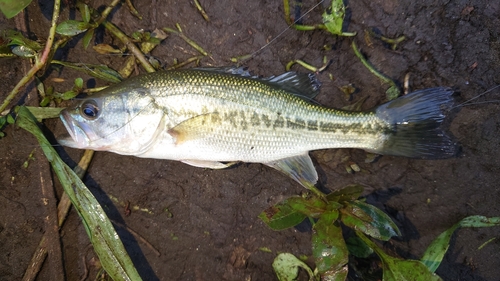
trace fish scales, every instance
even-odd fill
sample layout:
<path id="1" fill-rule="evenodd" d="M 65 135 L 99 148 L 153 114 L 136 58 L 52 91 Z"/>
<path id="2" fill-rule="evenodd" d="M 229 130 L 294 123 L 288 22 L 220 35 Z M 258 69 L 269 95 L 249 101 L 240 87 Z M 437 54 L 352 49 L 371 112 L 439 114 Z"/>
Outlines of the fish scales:
<path id="1" fill-rule="evenodd" d="M 201 150 L 207 151 L 208 146 L 217 151 L 210 154 L 209 160 L 222 161 L 264 162 L 302 154 L 307 151 L 332 147 L 356 147 L 375 150 L 383 135 L 379 127 L 387 126 L 372 113 L 356 113 L 339 111 L 312 104 L 271 85 L 239 76 L 230 76 L 218 73 L 192 72 L 162 72 L 157 74 L 161 77 L 148 76 L 149 80 L 144 81 L 144 86 L 150 90 L 150 94 L 159 106 L 165 108 L 171 120 L 167 127 L 171 128 L 185 121 L 201 115 L 202 126 L 217 128 L 209 137 L 191 141 L 189 152 L 196 154 L 192 147 L 197 147 Z M 178 155 L 178 157 L 193 157 L 190 155 Z M 149 152 L 145 157 L 151 157 Z"/>

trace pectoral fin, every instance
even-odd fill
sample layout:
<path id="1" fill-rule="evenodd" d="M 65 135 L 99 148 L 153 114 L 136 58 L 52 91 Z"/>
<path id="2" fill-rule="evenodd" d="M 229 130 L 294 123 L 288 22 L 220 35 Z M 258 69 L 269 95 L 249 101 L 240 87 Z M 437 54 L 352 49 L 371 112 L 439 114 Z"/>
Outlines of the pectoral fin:
<path id="1" fill-rule="evenodd" d="M 289 176 L 296 181 L 305 187 L 311 189 L 317 183 L 318 177 L 317 173 L 310 157 L 307 153 L 302 155 L 287 158 L 271 162 L 265 163 L 264 164 L 280 171 Z"/>
<path id="2" fill-rule="evenodd" d="M 217 127 L 220 123 L 221 119 L 218 113 L 207 113 L 190 118 L 180 123 L 176 126 L 168 130 L 168 132 L 176 141 L 176 145 L 182 144 L 183 142 L 202 138 L 214 132 Z"/>
<path id="3" fill-rule="evenodd" d="M 226 164 L 216 161 L 193 160 L 184 160 L 180 162 L 182 162 L 189 165 L 202 168 L 219 169 L 224 169 L 229 167 L 237 163 L 238 162 L 231 162 Z"/>

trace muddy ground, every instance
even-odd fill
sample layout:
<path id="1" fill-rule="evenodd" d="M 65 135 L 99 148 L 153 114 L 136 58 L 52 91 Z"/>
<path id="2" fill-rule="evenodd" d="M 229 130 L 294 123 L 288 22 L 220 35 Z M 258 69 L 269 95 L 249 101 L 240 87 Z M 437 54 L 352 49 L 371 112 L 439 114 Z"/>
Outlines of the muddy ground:
<path id="1" fill-rule="evenodd" d="M 261 211 L 286 197 L 304 192 L 303 188 L 285 176 L 261 164 L 242 164 L 228 170 L 211 170 L 196 168 L 178 162 L 133 158 L 99 151 L 95 156 L 84 180 L 105 207 L 111 218 L 135 231 L 156 248 L 160 256 L 123 228 L 119 228 L 120 235 L 144 280 L 276 280 L 270 264 L 278 252 L 290 252 L 296 255 L 311 255 L 311 232 L 308 226 L 274 233 L 256 217 Z M 374 163 L 365 163 L 366 152 L 346 149 L 313 152 L 322 184 L 333 190 L 355 182 L 365 186 L 368 200 L 388 213 L 401 228 L 403 236 L 384 244 L 389 252 L 408 258 L 419 258 L 432 240 L 461 219 L 470 215 L 500 216 L 500 142 L 500 119 L 498 103 L 484 103 L 461 108 L 450 123 L 450 130 L 462 147 L 462 156 L 452 159 L 428 161 L 384 156 Z M 359 32 L 354 39 L 373 65 L 400 83 L 408 73 L 412 90 L 444 85 L 454 87 L 461 92 L 460 100 L 467 100 L 500 83 L 500 2 L 483 0 L 384 0 L 371 1 L 349 1 L 349 31 Z M 231 66 L 230 58 L 256 51 L 287 28 L 283 15 L 283 1 L 201 1 L 212 21 L 206 22 L 197 11 L 192 1 L 149 1 L 134 1 L 144 20 L 137 20 L 122 6 L 112 14 L 111 21 L 128 34 L 139 29 L 152 30 L 180 23 L 185 33 L 212 54 L 199 63 L 204 66 Z M 40 173 L 50 180 L 35 139 L 24 131 L 10 126 L 0 144 L 0 280 L 20 280 L 45 230 L 44 219 L 47 213 L 40 185 Z M 266 76 L 281 74 L 287 61 L 300 59 L 319 66 L 324 55 L 333 63 L 318 77 L 324 84 L 318 100 L 321 104 L 339 108 L 368 96 L 363 108 L 368 109 L 385 101 L 386 86 L 370 73 L 355 56 L 350 47 L 352 38 L 339 38 L 322 31 L 303 32 L 289 30 L 245 64 L 254 74 Z M 460 229 L 453 238 L 449 251 L 437 272 L 445 280 L 500 280 L 500 228 Z M 77 214 L 73 210 L 61 230 L 64 268 L 68 280 L 80 280 L 88 266 L 90 273 L 87 280 L 94 280 L 97 270 L 85 231 Z M 51 1 L 34 1 L 25 14 L 28 32 L 33 39 L 45 39 L 50 25 Z M 120 56 L 98 55 L 90 48 L 84 52 L 80 41 L 74 40 L 57 57 L 68 61 L 107 64 L 119 68 L 124 58 Z M 177 37 L 169 36 L 152 54 L 170 66 L 176 57 L 180 62 L 198 54 Z M 26 71 L 18 59 L 0 60 L 0 96 L 2 100 Z M 394 52 L 377 40 L 367 43 L 363 30 L 374 27 L 387 37 L 407 36 Z M 57 84 L 47 81 L 61 91 L 69 89 L 73 80 L 83 75 L 70 69 L 50 72 L 50 77 L 65 78 L 66 82 Z M 77 162 L 83 151 L 58 148 L 70 166 Z M 363 170 L 350 175 L 340 161 L 347 156 Z M 358 90 L 349 102 L 338 87 L 353 83 Z M 59 120 L 48 120 L 45 127 L 56 135 L 64 130 Z M 320 22 L 322 10 L 320 6 L 305 17 L 304 23 Z M 96 40 L 122 46 L 108 34 L 102 31 Z M 46 262 L 38 280 L 50 280 L 50 262 Z M 499 100 L 498 89 L 475 101 Z M 80 15 L 64 6 L 62 20 Z M 82 76 L 87 84 L 101 86 L 107 83 Z M 125 206 L 127 202 L 144 210 L 134 210 L 126 217 Z M 16 26 L 14 21 L 1 18 L 2 28 Z M 22 167 L 34 148 L 35 158 L 26 169 Z M 313 6 L 317 1 L 304 1 L 304 11 Z M 105 1 L 89 1 L 94 8 Z M 56 184 L 58 196 L 62 189 Z M 295 65 L 294 70 L 306 71 Z M 261 251 L 262 246 L 273 252 Z"/>

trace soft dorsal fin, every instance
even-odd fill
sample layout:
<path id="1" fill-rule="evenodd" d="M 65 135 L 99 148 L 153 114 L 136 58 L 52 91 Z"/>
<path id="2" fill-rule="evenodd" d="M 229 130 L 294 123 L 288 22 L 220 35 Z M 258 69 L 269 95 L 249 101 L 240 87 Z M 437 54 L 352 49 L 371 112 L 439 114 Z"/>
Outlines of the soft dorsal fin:
<path id="1" fill-rule="evenodd" d="M 311 73 L 308 74 L 304 73 L 299 73 L 291 71 L 290 72 L 286 72 L 278 76 L 273 76 L 266 78 L 261 78 L 257 76 L 252 76 L 245 67 L 203 67 L 194 69 L 198 70 L 240 76 L 262 81 L 277 88 L 285 90 L 289 93 L 302 98 L 308 101 L 310 101 L 318 95 L 321 84 L 317 79 L 315 74 Z"/>
<path id="2" fill-rule="evenodd" d="M 266 163 L 263 163 L 266 165 L 276 169 L 291 177 L 293 179 L 305 187 L 309 189 L 314 188 L 314 186 L 318 180 L 318 176 L 315 168 L 310 157 L 307 152 L 304 154 L 300 155 Z"/>
<path id="3" fill-rule="evenodd" d="M 319 90 L 321 85 L 317 79 L 315 74 L 311 73 L 308 74 L 304 73 L 291 72 L 287 72 L 278 76 L 261 79 L 267 82 L 290 93 L 305 99 L 310 100 L 314 98 L 319 94 Z"/>

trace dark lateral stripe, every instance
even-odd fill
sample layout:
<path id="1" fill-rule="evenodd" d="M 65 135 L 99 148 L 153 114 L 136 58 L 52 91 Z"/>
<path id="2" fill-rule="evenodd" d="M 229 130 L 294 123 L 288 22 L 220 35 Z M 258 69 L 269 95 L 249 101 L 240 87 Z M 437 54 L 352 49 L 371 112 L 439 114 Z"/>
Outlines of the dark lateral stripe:
<path id="1" fill-rule="evenodd" d="M 262 122 L 267 126 L 265 127 L 270 127 L 272 123 L 272 122 L 268 115 L 262 114 L 261 117 Z"/>
<path id="2" fill-rule="evenodd" d="M 317 131 L 318 129 L 318 121 L 316 120 L 308 120 L 307 123 L 307 129 L 311 131 Z"/>
<path id="3" fill-rule="evenodd" d="M 279 116 L 280 117 L 277 117 L 273 124 L 273 129 L 278 128 L 284 128 L 285 124 L 285 119 L 283 117 Z"/>
<path id="4" fill-rule="evenodd" d="M 224 119 L 228 120 L 231 124 L 233 127 L 237 128 L 236 118 L 238 113 L 235 111 L 231 111 L 229 112 L 224 114 Z"/>
<path id="5" fill-rule="evenodd" d="M 302 129 L 306 128 L 306 123 L 303 119 L 297 118 L 295 120 L 287 119 L 287 128 L 294 129 Z"/>
<path id="6" fill-rule="evenodd" d="M 372 124 L 354 123 L 347 125 L 330 122 L 320 122 L 319 128 L 321 132 L 326 132 L 331 133 L 340 132 L 344 134 L 351 133 L 368 134 L 375 135 L 383 132 L 384 128 L 378 124 Z"/>
<path id="7" fill-rule="evenodd" d="M 259 126 L 260 124 L 260 119 L 258 114 L 254 112 L 251 118 L 250 117 L 250 122 L 252 126 Z"/>

